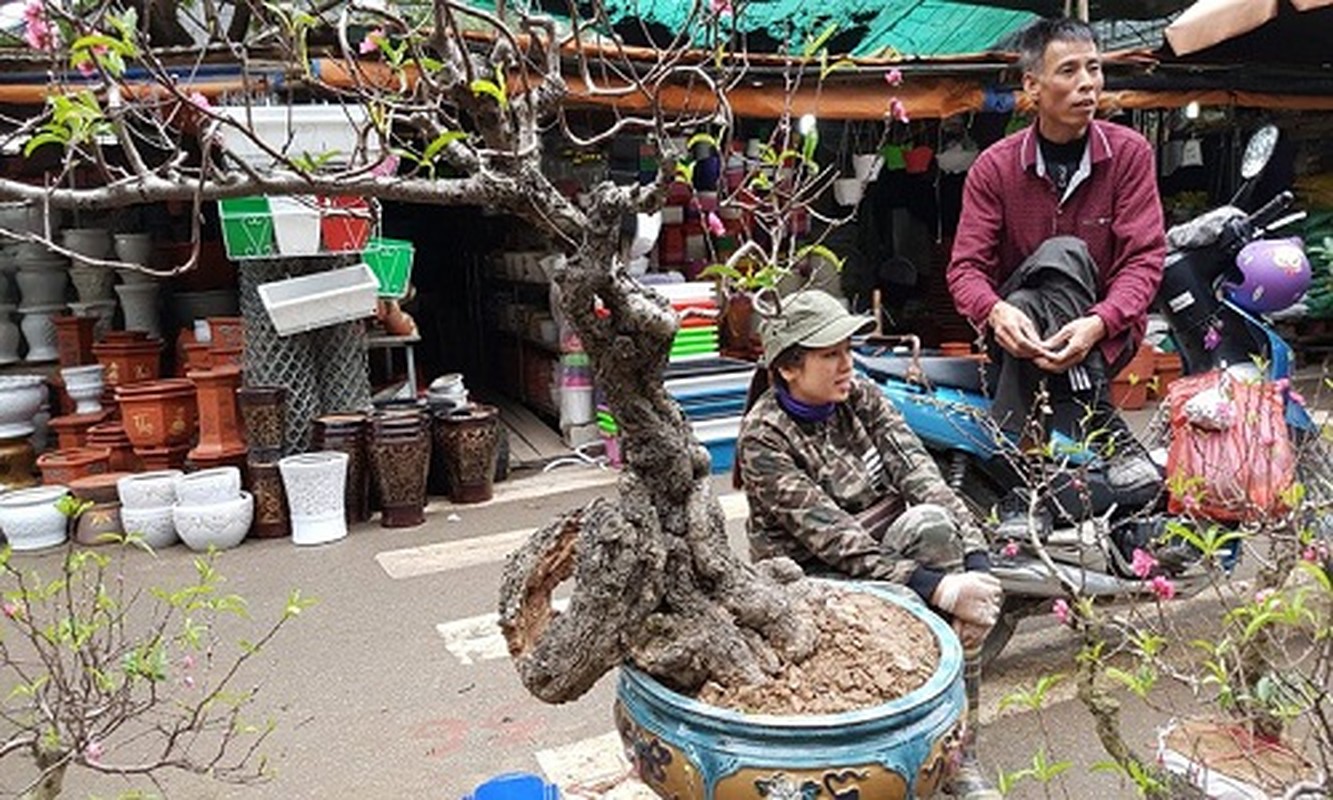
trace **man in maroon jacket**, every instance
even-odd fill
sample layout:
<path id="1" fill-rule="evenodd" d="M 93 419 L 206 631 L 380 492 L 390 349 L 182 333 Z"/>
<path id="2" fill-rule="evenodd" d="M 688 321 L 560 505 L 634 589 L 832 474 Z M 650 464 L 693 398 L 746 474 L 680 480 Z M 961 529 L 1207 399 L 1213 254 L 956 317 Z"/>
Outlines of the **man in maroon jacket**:
<path id="1" fill-rule="evenodd" d="M 1023 31 L 1019 46 L 1024 91 L 1036 107 L 1036 123 L 993 144 L 973 164 L 966 179 L 962 212 L 946 278 L 958 310 L 980 329 L 989 331 L 1002 356 L 1045 378 L 1053 397 L 1090 399 L 1109 412 L 1105 384 L 1133 355 L 1145 332 L 1147 311 L 1160 283 L 1165 250 L 1163 216 L 1157 189 L 1153 149 L 1141 135 L 1127 128 L 1094 119 L 1104 81 L 1098 47 L 1091 29 L 1084 23 L 1069 19 L 1042 19 Z M 1007 282 L 1040 248 L 1058 236 L 1083 242 L 1094 294 L 1091 304 L 1066 320 L 1034 319 L 1030 307 L 1009 302 Z M 1017 430 L 1023 419 L 1001 419 L 1000 423 Z"/>

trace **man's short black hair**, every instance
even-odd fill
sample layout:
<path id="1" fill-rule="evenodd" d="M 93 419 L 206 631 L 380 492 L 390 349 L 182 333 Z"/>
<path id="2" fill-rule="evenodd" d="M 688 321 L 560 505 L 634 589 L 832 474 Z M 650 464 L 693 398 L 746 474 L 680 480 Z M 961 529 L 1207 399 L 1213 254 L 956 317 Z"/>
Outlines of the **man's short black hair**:
<path id="1" fill-rule="evenodd" d="M 1019 58 L 1017 66 L 1022 74 L 1040 71 L 1046 48 L 1053 41 L 1059 40 L 1091 42 L 1095 46 L 1099 46 L 1095 33 L 1087 23 L 1069 17 L 1041 18 L 1030 25 L 1021 32 L 1018 39 Z"/>

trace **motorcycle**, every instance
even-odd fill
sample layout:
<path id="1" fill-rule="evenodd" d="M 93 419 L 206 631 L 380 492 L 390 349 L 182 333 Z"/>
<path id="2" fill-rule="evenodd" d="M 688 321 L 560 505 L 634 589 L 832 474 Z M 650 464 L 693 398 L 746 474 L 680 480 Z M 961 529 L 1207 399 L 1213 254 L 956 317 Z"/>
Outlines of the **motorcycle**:
<path id="1" fill-rule="evenodd" d="M 1292 376 L 1292 349 L 1259 314 L 1247 309 L 1246 282 L 1236 260 L 1246 246 L 1303 217 L 1304 213 L 1284 214 L 1294 197 L 1285 191 L 1251 214 L 1229 204 L 1172 229 L 1156 309 L 1165 319 L 1187 375 L 1221 368 L 1242 377 L 1275 381 Z M 859 370 L 876 381 L 939 464 L 945 479 L 981 519 L 986 519 L 1013 488 L 1016 441 L 991 423 L 983 360 L 925 353 L 916 336 L 878 337 L 859 343 L 853 356 Z M 984 648 L 983 660 L 991 660 L 1004 648 L 1021 617 L 1048 611 L 1053 598 L 1068 596 L 1071 585 L 1086 597 L 1111 598 L 1143 595 L 1151 591 L 1150 581 L 1134 574 L 1132 550 L 1161 531 L 1160 483 L 1147 496 L 1112 497 L 1083 519 L 1061 521 L 1044 534 L 1042 553 L 1016 542 L 993 557 L 993 573 L 1000 579 L 1006 595 L 1003 611 Z M 1046 454 L 1055 456 L 1057 469 L 1104 478 L 1103 456 L 1065 431 L 1053 430 Z M 1247 194 L 1273 154 L 1277 129 L 1267 125 L 1251 138 L 1241 163 L 1242 185 L 1232 202 Z M 1299 440 L 1317 436 L 1317 427 L 1303 406 L 1287 394 L 1284 411 L 1291 436 Z M 1173 578 L 1178 594 L 1186 597 L 1202 588 L 1209 578 L 1202 570 L 1184 570 Z M 1277 310 L 1272 303 L 1299 299 L 1270 297 L 1265 311 Z M 1237 551 L 1225 561 L 1228 566 L 1240 555 Z"/>

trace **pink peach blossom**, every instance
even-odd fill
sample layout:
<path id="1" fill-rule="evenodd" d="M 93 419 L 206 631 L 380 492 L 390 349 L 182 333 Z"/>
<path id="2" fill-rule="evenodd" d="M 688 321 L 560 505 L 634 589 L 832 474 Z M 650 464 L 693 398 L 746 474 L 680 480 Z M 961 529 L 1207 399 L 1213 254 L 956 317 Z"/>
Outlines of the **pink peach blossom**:
<path id="1" fill-rule="evenodd" d="M 720 236 L 724 235 L 726 229 L 724 224 L 715 212 L 709 211 L 705 218 L 706 226 L 709 232 L 714 236 Z"/>
<path id="2" fill-rule="evenodd" d="M 1157 560 L 1148 552 L 1140 548 L 1136 548 L 1133 553 L 1131 568 L 1135 575 L 1142 579 L 1147 579 L 1158 565 Z"/>
<path id="3" fill-rule="evenodd" d="M 28 0 L 24 10 L 25 27 L 24 38 L 27 44 L 35 50 L 53 50 L 58 43 L 58 32 L 47 19 L 42 0 Z"/>
<path id="4" fill-rule="evenodd" d="M 104 753 L 104 748 L 101 742 L 96 740 L 91 740 L 85 745 L 83 753 L 86 760 L 91 763 L 99 762 Z"/>
<path id="5" fill-rule="evenodd" d="M 4 602 L 0 609 L 6 617 L 12 619 L 17 618 L 20 614 L 20 610 L 16 603 L 9 602 Z"/>
<path id="6" fill-rule="evenodd" d="M 1011 558 L 1016 557 L 1019 553 L 1020 547 L 1017 541 L 1011 540 L 1007 542 L 1002 550 L 1002 555 L 1007 558 Z"/>
<path id="7" fill-rule="evenodd" d="M 1052 612 L 1059 622 L 1063 625 L 1071 625 L 1073 615 L 1071 608 L 1068 603 L 1064 598 L 1058 598 L 1053 601 L 1052 608 Z"/>
<path id="8" fill-rule="evenodd" d="M 1176 595 L 1176 587 L 1169 579 L 1162 575 L 1158 575 L 1151 580 L 1150 585 L 1151 589 L 1159 600 L 1170 600 Z"/>
<path id="9" fill-rule="evenodd" d="M 359 51 L 360 55 L 368 55 L 377 51 L 381 42 L 385 40 L 385 32 L 381 29 L 377 28 L 369 32 L 364 39 L 360 42 Z"/>
<path id="10" fill-rule="evenodd" d="M 896 68 L 891 68 L 884 76 L 887 83 L 891 86 L 897 87 L 903 83 L 903 75 L 900 69 Z"/>
<path id="11" fill-rule="evenodd" d="M 901 123 L 905 124 L 910 121 L 910 117 L 906 110 L 905 106 L 899 98 L 896 97 L 890 100 L 889 114 L 895 120 Z"/>

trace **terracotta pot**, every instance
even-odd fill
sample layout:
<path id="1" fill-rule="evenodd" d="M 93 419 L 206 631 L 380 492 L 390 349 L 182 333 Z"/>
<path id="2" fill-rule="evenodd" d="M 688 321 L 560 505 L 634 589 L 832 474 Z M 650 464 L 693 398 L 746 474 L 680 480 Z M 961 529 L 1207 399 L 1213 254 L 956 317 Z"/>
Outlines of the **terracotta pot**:
<path id="1" fill-rule="evenodd" d="M 42 474 L 42 482 L 46 485 L 68 485 L 71 481 L 91 475 L 110 472 L 109 463 L 110 451 L 103 448 L 72 448 L 58 450 L 41 455 L 37 460 L 37 466 Z"/>
<path id="2" fill-rule="evenodd" d="M 246 444 L 242 437 L 239 414 L 237 407 L 237 390 L 240 384 L 241 372 L 239 367 L 227 365 L 215 367 L 209 370 L 188 373 L 188 379 L 195 384 L 197 395 L 199 430 L 198 444 L 188 455 L 192 460 L 205 459 L 212 461 L 233 458 L 246 452 Z"/>
<path id="3" fill-rule="evenodd" d="M 87 446 L 105 448 L 110 451 L 110 469 L 116 472 L 139 472 L 142 468 L 142 463 L 134 452 L 133 447 L 120 422 L 105 422 L 88 429 L 86 441 Z"/>
<path id="4" fill-rule="evenodd" d="M 247 487 L 253 496 L 255 503 L 255 512 L 250 535 L 259 538 L 282 538 L 291 535 L 290 516 L 280 469 L 276 463 L 258 463 L 253 461 L 249 463 Z"/>
<path id="5" fill-rule="evenodd" d="M 93 545 L 109 543 L 124 533 L 120 515 L 120 505 L 117 488 L 118 480 L 130 473 L 110 472 L 88 476 L 71 481 L 69 485 L 70 491 L 77 499 L 93 503 L 92 507 L 84 511 L 75 524 L 74 537 L 80 544 Z"/>
<path id="6" fill-rule="evenodd" d="M 88 414 L 71 414 L 49 419 L 48 426 L 57 433 L 57 446 L 62 449 L 70 449 L 83 447 L 87 445 L 88 433 L 91 428 L 105 422 L 109 415 L 105 410 Z"/>
<path id="7" fill-rule="evenodd" d="M 970 343 L 957 341 L 949 341 L 945 342 L 941 342 L 939 346 L 940 355 L 947 357 L 970 357 L 972 354 L 972 347 Z"/>
<path id="8" fill-rule="evenodd" d="M 134 452 L 141 462 L 144 469 L 150 471 L 183 470 L 186 465 L 186 460 L 189 444 L 175 446 L 157 447 L 135 447 Z"/>
<path id="9" fill-rule="evenodd" d="M 244 363 L 244 347 L 219 347 L 214 345 L 209 347 L 209 359 L 213 367 L 228 365 L 242 368 Z"/>
<path id="10" fill-rule="evenodd" d="M 146 448 L 179 447 L 188 445 L 195 432 L 198 413 L 194 385 L 187 379 L 167 379 L 119 387 L 115 395 L 121 408 L 126 432 L 137 451 Z"/>
<path id="11" fill-rule="evenodd" d="M 35 450 L 26 435 L 16 438 L 0 439 L 0 485 L 12 490 L 37 486 L 39 482 L 35 474 Z"/>
<path id="12" fill-rule="evenodd" d="M 427 432 L 419 431 L 414 435 L 372 435 L 368 447 L 381 502 L 381 526 L 386 527 L 411 527 L 425 523 L 426 486 L 430 454 L 430 440 Z"/>
<path id="13" fill-rule="evenodd" d="M 132 473 L 120 472 L 107 472 L 89 475 L 71 481 L 68 485 L 69 490 L 77 499 L 97 503 L 120 503 L 118 488 L 119 481 Z"/>
<path id="14" fill-rule="evenodd" d="M 448 478 L 450 498 L 454 503 L 471 503 L 489 501 L 493 495 L 493 483 L 498 453 L 499 425 L 499 410 L 492 406 L 474 404 L 467 410 L 436 414 L 434 430 L 436 447 L 441 451 Z"/>
<path id="15" fill-rule="evenodd" d="M 105 340 L 93 346 L 93 351 L 98 361 L 105 367 L 104 380 L 107 386 L 114 387 L 157 380 L 160 376 L 162 341 L 155 339 L 149 339 L 141 332 L 110 332 Z"/>
<path id="16" fill-rule="evenodd" d="M 188 342 L 183 345 L 183 359 L 179 374 L 183 376 L 189 372 L 208 369 L 212 367 L 212 356 L 210 352 L 211 346 L 210 342 Z"/>
<path id="17" fill-rule="evenodd" d="M 244 326 L 242 317 L 207 317 L 206 321 L 209 327 L 211 338 L 211 345 L 216 348 L 234 348 L 239 349 L 244 347 Z"/>
<path id="18" fill-rule="evenodd" d="M 245 439 L 258 461 L 269 463 L 275 462 L 281 455 L 285 433 L 286 388 L 281 386 L 246 386 L 237 390 L 236 394 L 244 427 Z"/>
<path id="19" fill-rule="evenodd" d="M 96 363 L 93 353 L 95 318 L 64 315 L 56 315 L 52 320 L 56 328 L 58 360 L 61 367 L 76 367 Z"/>
<path id="20" fill-rule="evenodd" d="M 1171 383 L 1181 377 L 1183 367 L 1181 359 L 1178 353 L 1170 352 L 1154 352 L 1153 356 L 1156 381 L 1155 388 L 1149 393 L 1156 398 L 1164 398 Z"/>
<path id="21" fill-rule="evenodd" d="M 344 503 L 346 520 L 349 524 L 367 521 L 370 516 L 369 490 L 370 486 L 370 470 L 368 447 L 368 421 L 364 414 L 335 414 L 316 418 L 312 423 L 312 449 L 342 452 L 348 455 L 347 473 Z"/>
<path id="22" fill-rule="evenodd" d="M 1118 408 L 1124 410 L 1135 410 L 1143 408 L 1147 401 L 1147 379 L 1132 383 L 1127 379 L 1117 378 L 1111 382 L 1109 389 L 1109 398 L 1111 403 Z"/>

